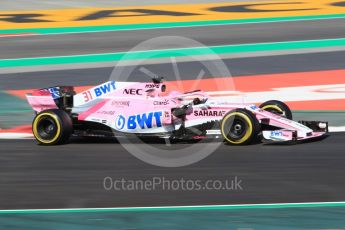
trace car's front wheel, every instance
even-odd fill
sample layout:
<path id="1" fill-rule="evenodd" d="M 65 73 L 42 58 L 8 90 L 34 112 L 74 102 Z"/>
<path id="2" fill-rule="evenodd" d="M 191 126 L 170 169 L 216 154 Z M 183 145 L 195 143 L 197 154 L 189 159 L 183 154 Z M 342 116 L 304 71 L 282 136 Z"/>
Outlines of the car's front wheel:
<path id="1" fill-rule="evenodd" d="M 259 122 L 253 113 L 245 109 L 236 109 L 227 113 L 223 118 L 221 122 L 221 133 L 225 141 L 230 144 L 237 145 L 243 145 L 252 143 L 257 137 L 260 131 L 260 126 Z"/>
<path id="2" fill-rule="evenodd" d="M 265 102 L 259 106 L 261 109 L 284 117 L 288 119 L 292 120 L 292 113 L 289 107 L 284 103 L 280 101 L 276 100 L 271 100 Z"/>
<path id="3" fill-rule="evenodd" d="M 72 121 L 69 115 L 65 111 L 57 109 L 53 109 L 49 110 L 45 110 L 36 115 L 33 121 L 32 126 L 33 135 L 40 144 L 45 145 L 54 145 L 66 143 L 69 139 L 73 131 Z"/>

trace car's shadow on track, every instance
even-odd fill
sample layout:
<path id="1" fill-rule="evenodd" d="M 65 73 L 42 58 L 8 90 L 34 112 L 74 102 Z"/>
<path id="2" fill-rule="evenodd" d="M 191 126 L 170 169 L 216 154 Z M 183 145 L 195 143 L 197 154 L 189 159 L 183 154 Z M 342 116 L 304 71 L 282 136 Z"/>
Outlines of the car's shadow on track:
<path id="1" fill-rule="evenodd" d="M 87 137 L 72 137 L 69 142 L 71 144 L 84 144 L 82 145 L 89 144 L 133 144 L 168 145 L 172 144 L 187 145 L 201 143 L 215 143 L 224 142 L 221 140 L 206 139 L 200 140 L 169 140 L 167 143 L 167 140 L 160 138 L 145 137 L 137 138 L 128 138 L 120 139 L 113 137 L 99 137 L 95 136 L 93 137 L 89 136 Z M 289 146 L 302 144 L 318 142 L 326 139 L 330 136 L 329 134 L 320 137 L 304 140 L 297 141 L 281 142 L 266 142 L 259 139 L 254 141 L 254 142 L 248 145 L 252 146 L 254 145 L 277 146 Z M 222 143 L 229 146 L 235 146 L 227 143 Z"/>
<path id="2" fill-rule="evenodd" d="M 213 139 L 191 140 L 168 140 L 160 138 L 144 137 L 127 138 L 123 138 L 119 139 L 114 137 L 98 137 L 94 136 L 96 137 L 72 137 L 69 142 L 69 144 L 123 144 L 139 144 L 162 145 L 187 145 L 203 143 L 204 144 L 212 143 L 216 143 L 227 144 L 220 139 L 215 140 Z M 256 141 L 250 144 L 251 145 L 258 145 L 263 143 L 260 141 Z"/>
<path id="3" fill-rule="evenodd" d="M 218 143 L 222 141 L 220 140 L 216 141 L 212 139 L 192 140 L 167 140 L 162 138 L 142 137 L 136 137 L 130 138 L 132 137 L 126 138 L 106 137 L 88 136 L 86 137 L 72 137 L 69 142 L 71 144 L 106 144 L 104 143 L 119 144 L 123 143 L 126 144 L 156 144 L 160 145 L 181 144 L 193 144 L 201 142 L 204 143 Z"/>
<path id="4" fill-rule="evenodd" d="M 82 145 L 89 144 L 107 144 L 105 143 L 114 144 L 118 144 L 119 142 L 116 138 L 112 137 L 72 137 L 69 141 L 68 145 L 69 144 L 84 144 Z"/>

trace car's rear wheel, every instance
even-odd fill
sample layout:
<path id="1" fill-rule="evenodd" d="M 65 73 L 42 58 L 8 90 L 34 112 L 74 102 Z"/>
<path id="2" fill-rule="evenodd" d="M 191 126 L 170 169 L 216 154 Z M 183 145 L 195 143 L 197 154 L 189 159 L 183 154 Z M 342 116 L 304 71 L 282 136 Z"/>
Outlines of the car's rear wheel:
<path id="1" fill-rule="evenodd" d="M 225 141 L 230 144 L 237 145 L 243 145 L 252 143 L 257 137 L 260 130 L 260 126 L 259 122 L 253 113 L 247 110 L 243 109 L 236 109 L 227 113 L 223 118 L 221 122 L 221 133 Z"/>
<path id="2" fill-rule="evenodd" d="M 269 100 L 271 101 L 267 101 L 260 105 L 259 107 L 264 110 L 284 117 L 288 119 L 292 120 L 292 113 L 289 107 L 284 103 L 280 101 L 276 100 Z"/>
<path id="3" fill-rule="evenodd" d="M 32 126 L 33 135 L 40 144 L 45 145 L 55 145 L 62 144 L 66 143 L 69 139 L 73 131 L 72 121 L 69 115 L 65 111 L 57 109 L 47 110 L 43 111 L 36 115 L 33 121 Z"/>

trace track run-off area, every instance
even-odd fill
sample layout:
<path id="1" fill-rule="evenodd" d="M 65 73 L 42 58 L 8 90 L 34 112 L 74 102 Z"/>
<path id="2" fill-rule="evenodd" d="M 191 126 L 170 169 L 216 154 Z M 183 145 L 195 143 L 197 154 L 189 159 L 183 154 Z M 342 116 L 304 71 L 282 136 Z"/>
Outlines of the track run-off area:
<path id="1" fill-rule="evenodd" d="M 100 5 L 79 8 L 76 0 L 74 6 L 52 9 L 31 7 L 27 10 L 11 7 L 0 11 L 0 210 L 0 228 L 23 229 L 30 225 L 32 229 L 95 229 L 162 228 L 173 229 L 190 226 L 201 229 L 344 229 L 345 195 L 344 176 L 345 78 L 345 2 L 333 0 L 307 1 L 243 1 L 181 4 L 133 6 Z M 268 145 L 234 146 L 222 145 L 210 156 L 195 164 L 178 168 L 166 168 L 149 165 L 132 156 L 114 139 L 72 139 L 70 144 L 50 147 L 39 146 L 32 138 L 30 125 L 34 115 L 24 96 L 33 89 L 57 85 L 75 85 L 78 92 L 108 80 L 117 64 L 134 69 L 129 81 L 148 81 L 140 70 L 144 68 L 165 78 L 169 90 L 204 90 L 214 97 L 258 104 L 269 99 L 283 100 L 291 107 L 295 120 L 328 120 L 332 131 L 324 140 L 296 145 Z M 241 180 L 239 189 L 152 189 L 123 190 L 107 189 L 104 183 L 105 178 L 139 181 L 151 180 L 155 177 L 172 181 L 184 179 L 204 182 L 210 180 Z M 139 43 L 162 36 L 166 38 L 183 37 L 197 41 L 199 45 L 164 43 L 159 47 L 130 51 Z M 211 63 L 220 56 L 231 76 L 211 76 L 204 64 Z M 186 148 L 187 143 L 169 145 L 159 142 L 150 144 L 157 148 L 168 149 Z M 201 70 L 205 71 L 202 80 L 195 80 Z M 176 79 L 176 72 L 174 66 L 178 67 L 180 79 Z M 127 80 L 117 75 L 117 81 Z"/>

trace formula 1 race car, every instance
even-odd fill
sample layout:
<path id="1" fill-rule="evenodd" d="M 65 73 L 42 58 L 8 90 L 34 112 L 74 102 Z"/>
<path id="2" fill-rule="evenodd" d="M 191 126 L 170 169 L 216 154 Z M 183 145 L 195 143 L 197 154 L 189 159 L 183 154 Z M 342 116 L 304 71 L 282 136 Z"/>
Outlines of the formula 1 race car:
<path id="1" fill-rule="evenodd" d="M 36 113 L 32 126 L 34 136 L 41 145 L 55 145 L 67 142 L 71 135 L 78 136 L 118 136 L 129 135 L 168 138 L 175 140 L 192 140 L 210 137 L 222 138 L 225 142 L 235 145 L 242 145 L 251 143 L 260 137 L 269 142 L 283 142 L 313 139 L 323 136 L 328 132 L 328 122 L 304 121 L 296 122 L 292 120 L 292 114 L 288 106 L 282 102 L 274 100 L 265 102 L 259 106 L 252 104 L 245 104 L 233 103 L 210 98 L 206 93 L 200 90 L 182 93 L 174 91 L 169 93 L 166 92 L 166 85 L 162 82 L 162 78 L 154 78 L 152 82 L 147 83 L 133 82 L 121 82 L 109 81 L 80 93 L 76 94 L 72 86 L 59 86 L 35 90 L 27 96 L 28 102 Z"/>

